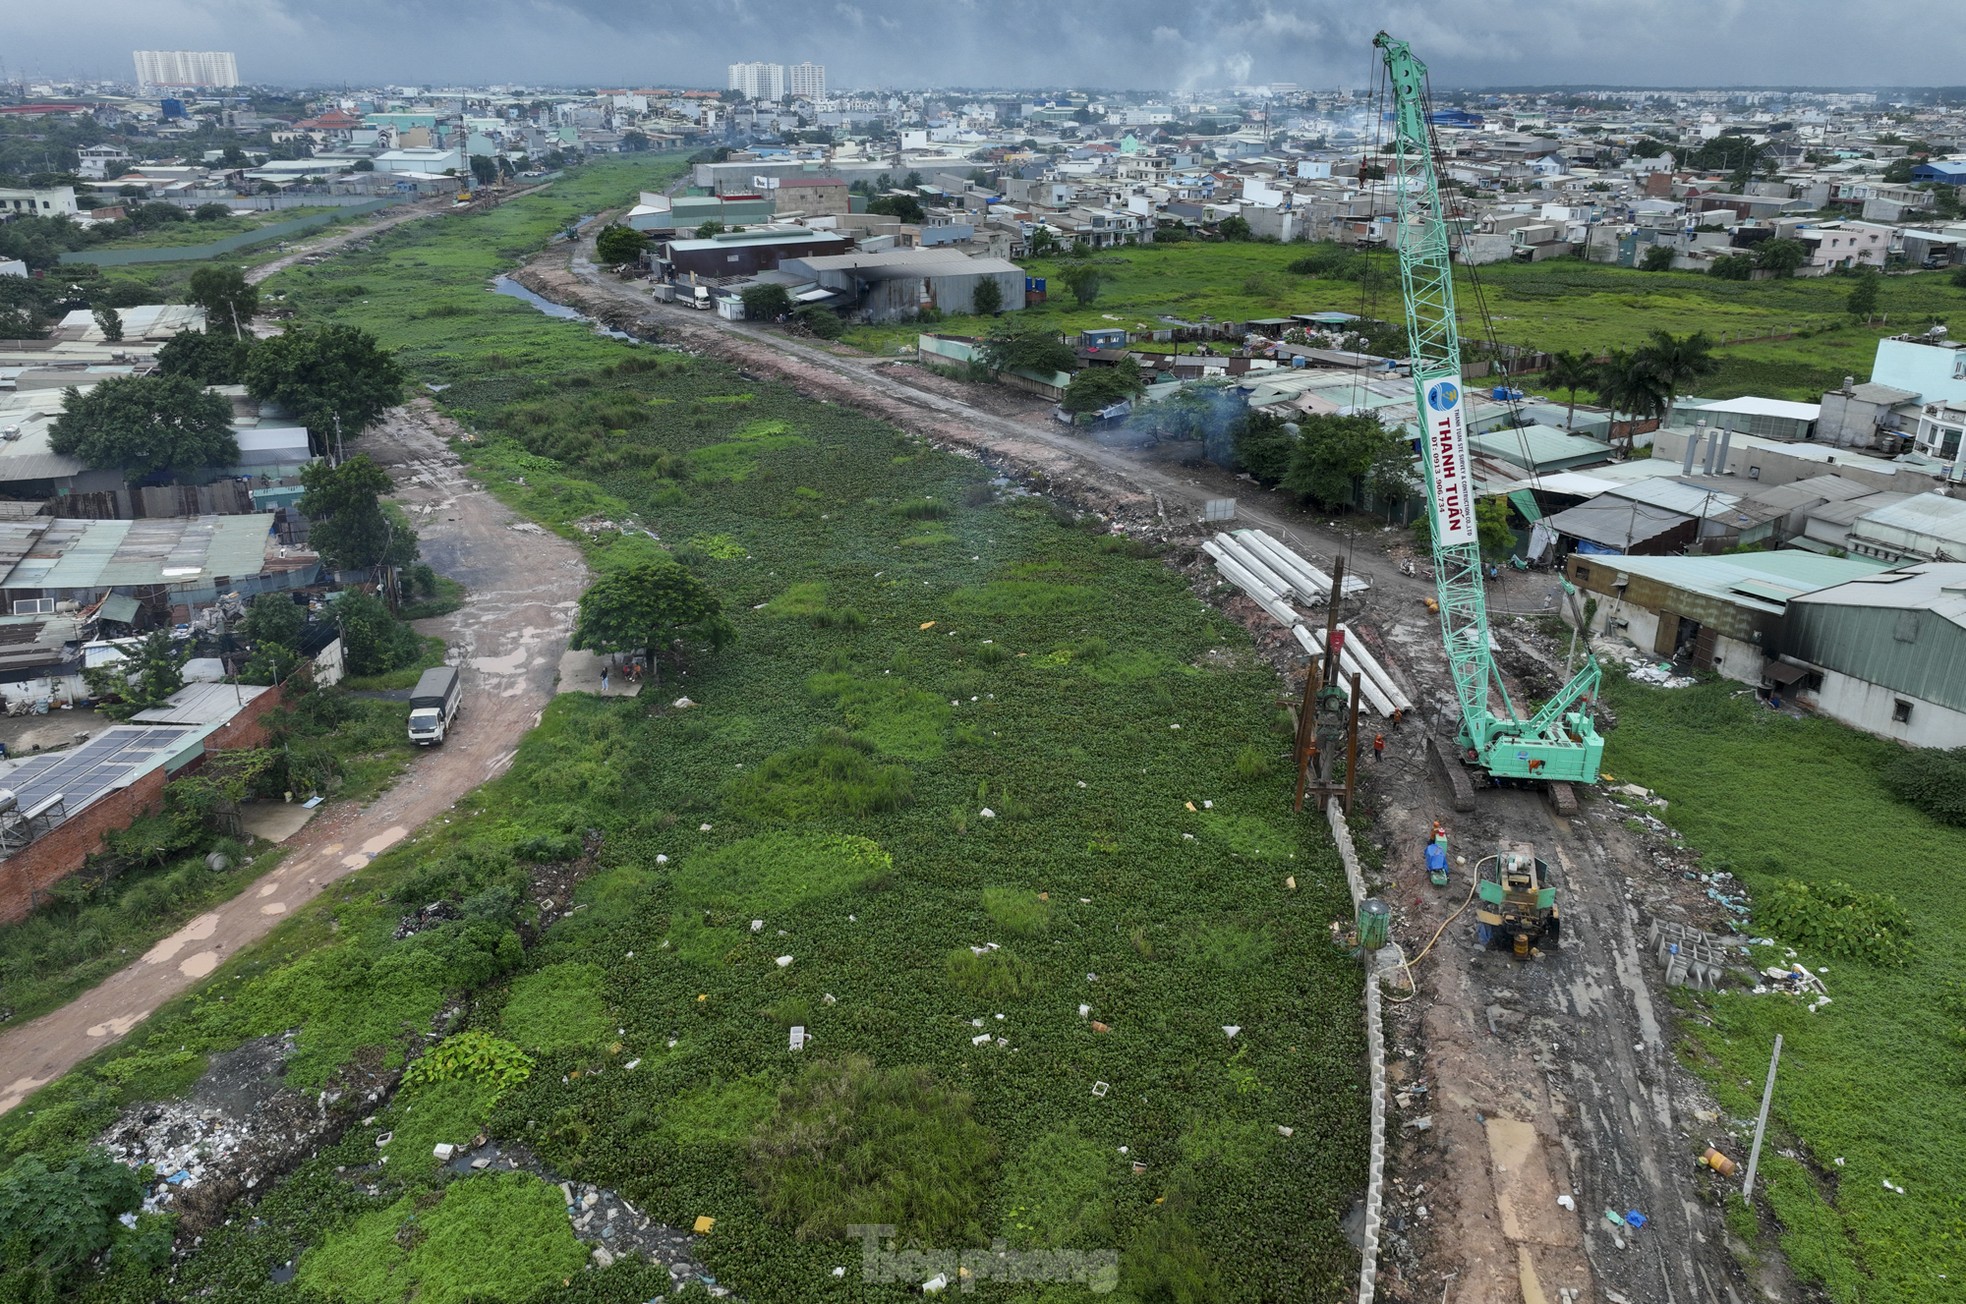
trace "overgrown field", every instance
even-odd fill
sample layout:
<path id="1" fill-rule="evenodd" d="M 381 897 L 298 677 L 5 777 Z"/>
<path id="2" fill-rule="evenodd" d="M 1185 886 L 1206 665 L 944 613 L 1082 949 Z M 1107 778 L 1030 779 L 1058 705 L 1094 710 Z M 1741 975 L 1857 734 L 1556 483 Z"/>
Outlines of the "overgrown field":
<path id="1" fill-rule="evenodd" d="M 1966 291 L 1952 285 L 1947 273 L 1892 274 L 1881 285 L 1880 309 L 1890 325 L 1862 327 L 1845 310 L 1851 282 L 1839 277 L 1731 283 L 1695 273 L 1650 273 L 1566 259 L 1536 264 L 1496 264 L 1477 270 L 1497 341 L 1540 349 L 1597 352 L 1642 344 L 1652 330 L 1734 337 L 1806 330 L 1803 339 L 1729 346 L 1716 352 L 1723 369 L 1700 385 L 1702 395 L 1730 398 L 1744 393 L 1812 400 L 1850 374 L 1868 377 L 1878 337 L 1966 312 Z M 1384 282 L 1366 293 L 1358 282 L 1300 276 L 1283 270 L 1313 247 L 1297 244 L 1189 242 L 1103 252 L 1094 259 L 1109 276 L 1093 304 L 1080 308 L 1058 277 L 1058 260 L 1030 259 L 1027 272 L 1050 279 L 1049 301 L 1024 315 L 1061 331 L 1121 327 L 1135 331 L 1166 328 L 1163 319 L 1235 321 L 1319 311 L 1353 312 L 1396 322 L 1403 320 L 1395 269 L 1389 258 L 1377 260 Z M 912 347 L 916 326 L 855 327 L 847 340 L 876 353 Z M 1464 340 L 1486 338 L 1468 271 L 1456 270 Z M 983 319 L 956 317 L 932 328 L 980 336 L 989 326 Z"/>
<path id="2" fill-rule="evenodd" d="M 385 237 L 371 253 L 279 279 L 303 311 L 372 328 L 479 433 L 473 470 L 523 510 L 559 528 L 599 513 L 655 534 L 604 534 L 589 550 L 600 571 L 670 547 L 721 593 L 739 640 L 639 699 L 558 698 L 505 775 L 347 881 L 113 1051 L 0 1121 L 0 1154 L 64 1154 L 129 1103 L 187 1089 L 210 1052 L 281 1029 L 301 1030 L 288 1082 L 306 1091 L 419 1055 L 429 1029 L 473 1033 L 424 1058 L 397 1102 L 208 1239 L 170 1284 L 127 1262 L 118 1298 L 644 1300 L 669 1290 L 667 1273 L 630 1262 L 584 1273 L 553 1189 L 528 1176 L 440 1176 L 430 1146 L 490 1134 L 529 1146 L 560 1175 L 608 1186 L 671 1227 L 716 1219 L 694 1251 L 720 1283 L 755 1301 L 906 1298 L 902 1284 L 863 1286 L 854 1224 L 891 1224 L 914 1247 L 1118 1251 L 1119 1300 L 1333 1300 L 1357 1270 L 1339 1223 L 1363 1188 L 1366 1121 L 1357 965 L 1329 945 L 1327 923 L 1350 912 L 1341 873 L 1320 821 L 1290 814 L 1274 681 L 1237 628 L 1190 596 L 1181 577 L 1135 547 L 878 423 L 698 360 L 620 345 L 484 292 L 484 280 L 578 212 L 660 181 L 645 164 L 588 168 L 562 192 Z M 574 913 L 539 935 L 528 893 L 537 865 L 585 872 Z M 982 1285 L 984 1299 L 1090 1299 L 1090 1285 Z M 463 917 L 396 940 L 403 915 L 441 899 Z M 272 1286 L 267 1270 L 299 1255 L 296 1283 Z"/>
<path id="3" fill-rule="evenodd" d="M 1833 1001 L 1811 1015 L 1793 997 L 1728 995 L 1709 1000 L 1712 1026 L 1697 1028 L 1684 1049 L 1744 1133 L 1755 1115 L 1775 1033 L 1785 1036 L 1768 1150 L 1762 1156 L 1767 1206 L 1777 1220 L 1781 1246 L 1797 1275 L 1823 1282 L 1842 1304 L 1920 1304 L 1966 1294 L 1966 1141 L 1958 1122 L 1966 1113 L 1966 985 L 1966 906 L 1953 871 L 1966 857 L 1966 831 L 1941 825 L 1891 797 L 1878 778 L 1896 747 L 1824 720 L 1796 721 L 1756 706 L 1728 682 L 1664 691 L 1619 681 L 1612 684 L 1619 725 L 1610 737 L 1606 768 L 1669 799 L 1668 819 L 1704 855 L 1704 866 L 1729 868 L 1746 882 L 1756 900 L 1756 931 L 1767 931 L 1784 882 L 1799 881 L 1818 895 L 1839 882 L 1861 893 L 1888 894 L 1912 921 L 1909 931 L 1878 949 L 1903 964 L 1868 962 L 1835 954 L 1852 910 L 1822 915 L 1825 942 L 1797 945 L 1801 962 L 1821 969 Z M 1782 963 L 1786 950 L 1770 947 L 1761 963 Z"/>

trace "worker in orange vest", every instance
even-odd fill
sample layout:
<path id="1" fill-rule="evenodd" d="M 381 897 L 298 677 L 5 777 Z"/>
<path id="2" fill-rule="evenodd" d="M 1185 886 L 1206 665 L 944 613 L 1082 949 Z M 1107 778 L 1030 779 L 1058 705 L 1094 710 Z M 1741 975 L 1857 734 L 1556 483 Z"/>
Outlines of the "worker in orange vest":
<path id="1" fill-rule="evenodd" d="M 1383 732 L 1375 735 L 1373 746 L 1375 762 L 1382 761 L 1386 746 L 1386 741 Z"/>

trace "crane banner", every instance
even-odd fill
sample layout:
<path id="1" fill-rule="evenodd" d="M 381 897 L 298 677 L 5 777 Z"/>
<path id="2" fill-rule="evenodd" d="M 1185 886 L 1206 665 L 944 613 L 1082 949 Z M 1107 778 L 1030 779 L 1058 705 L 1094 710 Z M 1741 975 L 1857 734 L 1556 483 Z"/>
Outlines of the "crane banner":
<path id="1" fill-rule="evenodd" d="M 1474 512 L 1475 489 L 1468 459 L 1463 390 L 1458 375 L 1425 381 L 1422 388 L 1423 406 L 1427 425 L 1425 443 L 1427 469 L 1433 488 L 1434 512 L 1433 531 L 1436 542 L 1444 544 L 1469 544 L 1477 540 Z"/>

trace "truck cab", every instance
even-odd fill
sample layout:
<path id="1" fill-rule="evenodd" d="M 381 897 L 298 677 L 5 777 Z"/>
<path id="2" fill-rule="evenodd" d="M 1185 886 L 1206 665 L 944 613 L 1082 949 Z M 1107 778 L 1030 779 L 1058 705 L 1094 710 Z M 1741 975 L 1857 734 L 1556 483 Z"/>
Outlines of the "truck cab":
<path id="1" fill-rule="evenodd" d="M 461 695 L 461 684 L 457 667 L 441 666 L 424 671 L 411 694 L 408 739 L 420 746 L 440 745 L 444 742 L 457 714 Z"/>
<path id="2" fill-rule="evenodd" d="M 709 286 L 697 285 L 692 288 L 689 304 L 693 309 L 708 311 L 713 309 L 714 303 Z"/>

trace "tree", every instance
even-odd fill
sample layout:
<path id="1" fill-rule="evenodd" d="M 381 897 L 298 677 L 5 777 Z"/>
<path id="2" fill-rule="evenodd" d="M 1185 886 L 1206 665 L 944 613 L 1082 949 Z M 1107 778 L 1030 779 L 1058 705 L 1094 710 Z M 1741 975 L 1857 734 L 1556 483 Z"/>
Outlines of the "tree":
<path id="1" fill-rule="evenodd" d="M 1673 249 L 1669 245 L 1653 244 L 1646 249 L 1639 259 L 1639 269 L 1648 272 L 1668 271 L 1672 268 L 1675 256 Z"/>
<path id="2" fill-rule="evenodd" d="M 1368 415 L 1344 416 L 1309 414 L 1299 419 L 1300 435 L 1281 485 L 1329 508 L 1352 504 L 1364 489 L 1378 497 L 1390 497 L 1411 484 L 1412 451 L 1406 440 Z"/>
<path id="3" fill-rule="evenodd" d="M 1054 331 L 1037 322 L 1023 322 L 1013 319 L 998 322 L 978 349 L 985 365 L 994 372 L 1026 370 L 1047 374 L 1072 371 L 1076 364 L 1076 356 Z"/>
<path id="4" fill-rule="evenodd" d="M 199 204 L 192 211 L 193 219 L 200 222 L 209 222 L 227 219 L 231 216 L 231 210 L 224 204 L 214 202 Z"/>
<path id="5" fill-rule="evenodd" d="M 1105 278 L 1103 271 L 1094 264 L 1084 261 L 1073 261 L 1059 268 L 1058 277 L 1071 291 L 1079 306 L 1087 306 L 1096 300 L 1102 283 Z"/>
<path id="6" fill-rule="evenodd" d="M 1631 146 L 1630 153 L 1633 157 L 1645 159 L 1656 158 L 1667 152 L 1667 147 L 1662 143 L 1649 137 L 1642 137 Z"/>
<path id="7" fill-rule="evenodd" d="M 1662 418 L 1671 397 L 1667 383 L 1642 351 L 1613 350 L 1600 366 L 1596 387 L 1601 400 L 1615 412 L 1622 412 L 1636 419 Z"/>
<path id="8" fill-rule="evenodd" d="M 469 159 L 469 165 L 473 178 L 480 187 L 490 186 L 497 180 L 498 172 L 495 161 L 490 156 L 473 154 Z"/>
<path id="9" fill-rule="evenodd" d="M 926 213 L 918 197 L 911 194 L 901 193 L 884 195 L 869 202 L 866 211 L 870 214 L 889 215 L 904 223 L 919 224 L 925 220 Z"/>
<path id="10" fill-rule="evenodd" d="M 174 643 L 166 631 L 160 630 L 147 636 L 128 658 L 84 670 L 84 679 L 92 696 L 99 699 L 118 698 L 122 700 L 100 707 L 102 713 L 116 719 L 126 719 L 140 711 L 161 704 L 185 685 L 182 670 L 193 649 L 191 642 Z"/>
<path id="11" fill-rule="evenodd" d="M 903 179 L 899 188 L 912 191 L 920 189 L 924 183 L 922 175 L 918 170 L 910 170 Z"/>
<path id="12" fill-rule="evenodd" d="M 1231 432 L 1236 459 L 1242 468 L 1266 485 L 1278 484 L 1287 473 L 1298 442 L 1298 426 L 1271 413 L 1248 410 L 1245 403 L 1243 412 Z"/>
<path id="13" fill-rule="evenodd" d="M 600 231 L 596 238 L 596 254 L 603 265 L 619 266 L 638 262 L 647 245 L 647 237 L 639 230 L 620 224 L 609 224 Z"/>
<path id="14" fill-rule="evenodd" d="M 1542 382 L 1552 389 L 1560 389 L 1567 392 L 1566 430 L 1573 425 L 1577 390 L 1592 387 L 1599 374 L 1597 364 L 1585 354 L 1578 352 L 1559 351 L 1552 354 Z"/>
<path id="15" fill-rule="evenodd" d="M 1773 272 L 1778 278 L 1792 276 L 1794 272 L 1808 261 L 1809 253 L 1808 247 L 1801 241 L 1787 237 L 1780 237 L 1763 242 L 1754 252 L 1755 268 Z"/>
<path id="16" fill-rule="evenodd" d="M 727 230 L 725 224 L 716 220 L 706 220 L 695 228 L 693 234 L 696 239 L 708 239 Z"/>
<path id="17" fill-rule="evenodd" d="M 239 455 L 229 401 L 184 376 L 113 377 L 82 392 L 72 387 L 64 392 L 63 410 L 50 429 L 50 449 L 59 455 L 79 457 L 91 467 L 121 470 L 131 485 L 163 472 L 188 472 L 236 463 Z"/>
<path id="18" fill-rule="evenodd" d="M 236 267 L 202 267 L 193 272 L 187 286 L 187 300 L 203 309 L 208 329 L 230 328 L 236 335 L 243 334 L 250 326 L 258 308 L 259 296 L 258 288 L 247 281 L 242 271 Z"/>
<path id="19" fill-rule="evenodd" d="M 120 316 L 114 308 L 105 306 L 95 309 L 93 315 L 106 343 L 117 343 L 122 341 L 124 332 Z"/>
<path id="20" fill-rule="evenodd" d="M 303 493 L 295 506 L 310 521 L 309 542 L 330 569 L 374 572 L 378 567 L 407 565 L 419 556 L 416 535 L 398 511 L 382 500 L 393 486 L 387 473 L 363 453 L 335 465 L 317 461 L 301 469 Z"/>
<path id="21" fill-rule="evenodd" d="M 1509 523 L 1509 504 L 1505 497 L 1499 495 L 1477 500 L 1475 516 L 1478 549 L 1483 555 L 1493 558 L 1508 554 L 1515 545 L 1515 533 Z"/>
<path id="22" fill-rule="evenodd" d="M 160 374 L 186 376 L 204 385 L 228 385 L 240 383 L 253 337 L 232 335 L 209 330 L 183 330 L 174 335 L 155 354 Z"/>
<path id="23" fill-rule="evenodd" d="M 994 316 L 1001 312 L 1003 307 L 1003 294 L 1000 283 L 992 277 L 979 281 L 972 294 L 971 312 L 977 315 Z"/>
<path id="24" fill-rule="evenodd" d="M 342 642 L 347 670 L 354 675 L 381 674 L 415 664 L 422 654 L 422 642 L 412 629 L 395 617 L 381 599 L 360 590 L 348 589 L 337 595 L 332 607 L 333 617 Z"/>
<path id="25" fill-rule="evenodd" d="M 1856 279 L 1847 298 L 1847 308 L 1852 315 L 1868 323 L 1878 309 L 1881 276 L 1872 268 L 1859 268 L 1856 273 Z"/>
<path id="26" fill-rule="evenodd" d="M 835 311 L 818 305 L 806 305 L 795 309 L 792 315 L 797 324 L 817 338 L 824 340 L 837 340 L 846 332 L 846 325 Z"/>
<path id="27" fill-rule="evenodd" d="M 1716 256 L 1709 265 L 1707 274 L 1718 279 L 1740 281 L 1747 281 L 1751 278 L 1757 264 L 1753 255 L 1742 253 Z"/>
<path id="28" fill-rule="evenodd" d="M 1231 242 L 1247 242 L 1253 238 L 1253 233 L 1248 221 L 1239 215 L 1233 215 L 1220 221 L 1215 228 L 1219 238 Z"/>
<path id="29" fill-rule="evenodd" d="M 1120 402 L 1135 398 L 1146 388 L 1137 368 L 1125 361 L 1116 366 L 1095 366 L 1086 368 L 1075 375 L 1068 386 L 1061 402 L 1061 408 L 1074 416 L 1097 412 Z"/>
<path id="30" fill-rule="evenodd" d="M 1043 257 L 1052 255 L 1058 252 L 1060 246 L 1056 235 L 1051 228 L 1041 225 L 1035 227 L 1027 241 L 1027 251 L 1030 257 Z"/>
<path id="31" fill-rule="evenodd" d="M 254 397 L 278 402 L 297 415 L 323 450 L 338 438 L 354 438 L 402 398 L 404 375 L 390 354 L 369 333 L 352 327 L 332 325 L 314 328 L 293 328 L 253 345 L 243 378 Z"/>
<path id="32" fill-rule="evenodd" d="M 642 131 L 632 128 L 622 134 L 621 145 L 623 150 L 627 152 L 644 152 L 650 149 L 651 142 L 648 136 Z"/>
<path id="33" fill-rule="evenodd" d="M 736 636 L 717 597 L 699 577 L 671 559 L 636 564 L 605 575 L 581 595 L 572 647 L 603 653 L 648 652 L 652 671 L 659 657 L 673 654 L 674 645 L 683 638 L 707 642 L 719 649 Z"/>
<path id="34" fill-rule="evenodd" d="M 351 171 L 359 173 L 371 173 L 375 171 L 375 165 L 373 159 L 363 158 L 356 161 L 351 167 Z"/>
<path id="35" fill-rule="evenodd" d="M 257 596 L 246 610 L 239 627 L 240 634 L 251 643 L 273 642 L 290 647 L 298 646 L 306 621 L 306 609 L 283 593 L 265 593 Z"/>
<path id="36" fill-rule="evenodd" d="M 1635 356 L 1636 362 L 1649 370 L 1662 387 L 1668 406 L 1690 384 L 1716 372 L 1720 364 L 1710 355 L 1714 343 L 1703 331 L 1676 337 L 1663 330 L 1654 330 Z"/>
<path id="37" fill-rule="evenodd" d="M 0 308 L 0 340 L 24 340 L 45 338 L 45 330 L 33 315 L 19 308 Z"/>
<path id="38" fill-rule="evenodd" d="M 121 1235 L 118 1218 L 139 1209 L 144 1191 L 138 1172 L 99 1147 L 91 1147 L 59 1168 L 50 1168 L 39 1155 L 29 1154 L 16 1159 L 0 1177 L 0 1275 L 20 1274 L 24 1278 L 38 1278 L 42 1289 L 21 1280 L 21 1299 L 54 1298 L 53 1284 L 107 1250 Z"/>
<path id="39" fill-rule="evenodd" d="M 784 286 L 770 283 L 748 285 L 740 292 L 746 320 L 772 321 L 789 314 L 793 306 L 789 293 Z"/>

